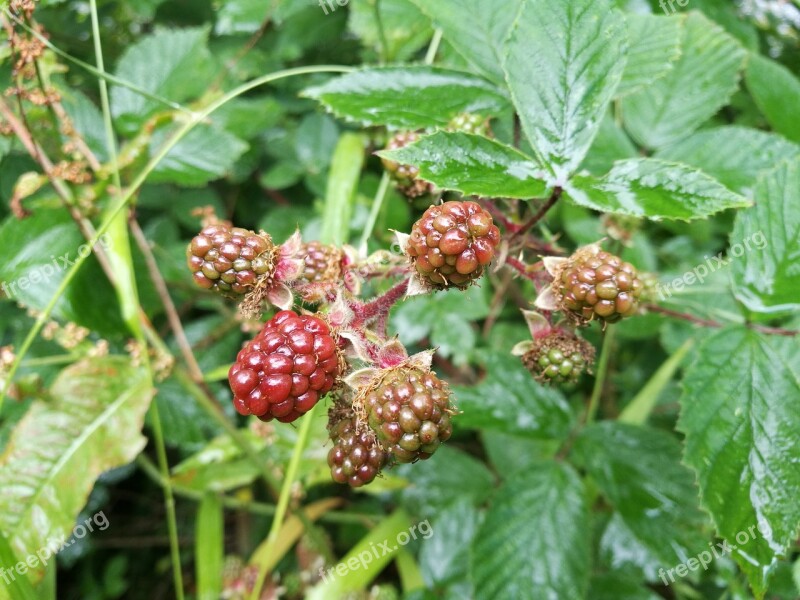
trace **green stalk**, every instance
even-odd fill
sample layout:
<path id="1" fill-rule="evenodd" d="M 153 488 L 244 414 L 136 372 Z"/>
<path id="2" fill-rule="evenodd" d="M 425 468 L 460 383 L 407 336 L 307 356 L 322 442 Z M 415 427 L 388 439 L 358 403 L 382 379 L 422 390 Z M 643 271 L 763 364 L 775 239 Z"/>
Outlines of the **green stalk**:
<path id="1" fill-rule="evenodd" d="M 149 175 L 171 150 L 195 127 L 206 119 L 215 111 L 233 99 L 259 86 L 289 77 L 318 73 L 341 73 L 353 71 L 350 67 L 326 65 L 288 69 L 263 76 L 236 88 L 189 118 L 178 131 L 168 139 L 114 204 L 90 241 L 89 245 L 94 246 L 109 229 L 115 216 L 120 213 L 146 180 Z M 7 375 L 7 382 L 12 382 L 21 361 L 28 351 L 44 325 L 49 319 L 57 303 L 90 254 L 83 256 L 79 255 L 62 280 L 48 304 L 40 314 L 23 342 Z M 0 391 L 0 411 L 1 411 L 9 385 Z"/>
<path id="2" fill-rule="evenodd" d="M 378 190 L 372 204 L 371 210 L 359 244 L 359 250 L 362 255 L 366 256 L 368 252 L 368 242 L 373 232 L 384 203 L 390 184 L 390 178 L 387 172 L 384 171 Z"/>
<path id="3" fill-rule="evenodd" d="M 305 448 L 313 420 L 320 403 L 318 403 L 304 416 L 290 462 L 287 470 L 275 513 L 267 539 L 267 547 L 273 547 L 285 518 L 290 498 L 292 485 L 296 478 L 302 454 Z M 259 600 L 261 596 L 261 591 L 268 572 L 270 553 L 266 553 L 259 569 L 258 578 L 249 600 Z"/>
<path id="4" fill-rule="evenodd" d="M 607 375 L 608 365 L 611 353 L 611 347 L 613 343 L 615 330 L 614 326 L 610 324 L 604 335 L 595 381 L 592 393 L 586 415 L 586 425 L 594 422 L 599 405 L 599 402 Z"/>
<path id="5" fill-rule="evenodd" d="M 443 37 L 443 30 L 438 28 L 435 31 L 425 57 L 425 64 L 431 65 L 434 61 Z"/>

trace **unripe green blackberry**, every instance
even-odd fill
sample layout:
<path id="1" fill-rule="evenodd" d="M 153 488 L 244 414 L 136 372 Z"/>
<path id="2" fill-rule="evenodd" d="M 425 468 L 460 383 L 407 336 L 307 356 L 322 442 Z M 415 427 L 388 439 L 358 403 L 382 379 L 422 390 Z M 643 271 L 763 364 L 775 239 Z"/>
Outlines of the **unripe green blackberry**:
<path id="1" fill-rule="evenodd" d="M 616 256 L 601 250 L 596 246 L 589 246 L 578 251 L 556 270 L 553 286 L 561 308 L 574 320 L 584 325 L 595 318 L 609 324 L 636 313 L 644 286 L 634 266 Z"/>
<path id="2" fill-rule="evenodd" d="M 431 372 L 414 366 L 406 365 L 388 370 L 364 395 L 364 407 L 367 413 L 367 421 L 383 448 L 399 462 L 406 463 L 429 458 L 437 449 L 441 443 L 449 439 L 452 433 L 450 393 L 448 385 Z"/>
<path id="3" fill-rule="evenodd" d="M 304 267 L 301 279 L 310 283 L 334 282 L 342 277 L 342 263 L 344 256 L 342 250 L 332 245 L 327 245 L 316 241 L 304 243 L 298 257 L 303 260 Z"/>
<path id="4" fill-rule="evenodd" d="M 418 167 L 401 164 L 390 159 L 381 158 L 383 165 L 395 183 L 399 191 L 409 198 L 416 198 L 433 193 L 434 189 L 433 185 L 420 179 Z M 421 137 L 418 133 L 411 131 L 398 133 L 387 142 L 386 150 L 397 150 L 417 141 Z"/>
<path id="5" fill-rule="evenodd" d="M 194 282 L 200 287 L 213 290 L 229 296 L 243 296 L 253 289 L 260 279 L 270 277 L 275 268 L 276 250 L 271 238 L 266 234 L 258 234 L 245 229 L 233 227 L 227 223 L 218 223 L 204 228 L 191 242 L 187 248 L 187 264 L 193 275 Z"/>
<path id="6" fill-rule="evenodd" d="M 354 418 L 348 417 L 339 420 L 329 428 L 330 437 L 333 441 L 333 446 L 329 451 L 327 459 L 333 481 L 355 488 L 368 484 L 375 479 L 387 462 L 387 455 L 370 431 L 358 432 Z"/>
<path id="7" fill-rule="evenodd" d="M 553 383 L 576 382 L 580 376 L 594 361 L 595 349 L 587 342 L 572 335 L 557 330 L 545 336 L 534 340 L 527 351 L 521 357 L 523 364 L 540 383 Z"/>
<path id="8" fill-rule="evenodd" d="M 451 286 L 465 288 L 482 275 L 485 267 L 491 262 L 500 239 L 499 229 L 494 225 L 491 215 L 476 203 L 451 201 L 438 206 L 431 206 L 413 226 L 406 250 L 421 278 L 436 288 L 442 289 Z"/>
<path id="9" fill-rule="evenodd" d="M 447 127 L 447 131 L 460 132 L 488 137 L 492 136 L 489 118 L 477 114 L 469 113 L 461 113 L 451 120 Z"/>

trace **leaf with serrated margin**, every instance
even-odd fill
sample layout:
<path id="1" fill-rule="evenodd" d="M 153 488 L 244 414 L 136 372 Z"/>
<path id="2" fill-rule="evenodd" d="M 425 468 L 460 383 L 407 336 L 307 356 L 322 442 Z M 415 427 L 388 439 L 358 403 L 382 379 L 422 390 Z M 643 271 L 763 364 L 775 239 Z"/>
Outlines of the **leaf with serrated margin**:
<path id="1" fill-rule="evenodd" d="M 548 461 L 534 466 L 527 472 L 512 479 L 499 489 L 472 544 L 470 568 L 477 598 L 513 598 L 517 600 L 539 600 L 543 599 L 576 600 L 585 598 L 588 586 L 590 551 L 590 529 L 583 483 L 571 467 L 563 463 Z"/>
<path id="2" fill-rule="evenodd" d="M 797 202 L 800 189 L 800 158 L 796 157 L 781 164 L 775 169 L 762 175 L 755 187 L 756 207 L 738 214 L 732 235 L 730 255 L 733 262 L 734 292 L 737 298 L 753 311 L 774 316 L 778 313 L 800 312 L 800 207 Z"/>
<path id="3" fill-rule="evenodd" d="M 717 181 L 700 171 L 681 164 L 651 159 L 631 159 L 617 162 L 608 174 L 600 178 L 581 175 L 575 177 L 565 186 L 566 195 L 577 204 L 603 212 L 628 215 L 652 219 L 683 220 L 687 221 L 706 217 L 726 209 L 751 206 L 751 202 L 726 188 Z"/>
<path id="4" fill-rule="evenodd" d="M 681 55 L 667 75 L 622 100 L 622 114 L 626 128 L 635 140 L 648 148 L 660 148 L 691 133 L 725 106 L 738 87 L 740 72 L 744 65 L 746 52 L 737 41 L 716 24 L 699 13 L 691 12 L 686 20 L 681 47 Z"/>
<path id="5" fill-rule="evenodd" d="M 636 91 L 667 75 L 681 54 L 680 45 L 684 15 L 666 17 L 648 14 L 630 14 L 626 17 L 629 42 L 628 60 L 616 96 L 621 97 Z"/>
<path id="6" fill-rule="evenodd" d="M 701 502 L 710 513 L 720 536 L 735 547 L 732 556 L 747 575 L 757 598 L 762 598 L 780 557 L 794 546 L 800 524 L 800 463 L 797 457 L 797 441 L 800 437 L 800 365 L 797 360 L 797 338 L 764 335 L 740 326 L 732 326 L 709 336 L 698 350 L 697 360 L 687 371 L 683 384 L 684 390 L 678 427 L 685 435 L 685 461 L 696 472 L 701 492 Z"/>
<path id="7" fill-rule="evenodd" d="M 624 18 L 620 12 L 612 9 L 606 0 L 525 0 L 507 41 L 504 68 L 508 85 L 525 133 L 543 164 L 547 165 L 559 179 L 564 179 L 580 165 L 600 126 L 601 121 L 621 79 L 626 61 L 626 34 Z"/>
<path id="8" fill-rule="evenodd" d="M 441 189 L 458 191 L 466 195 L 526 199 L 541 197 L 547 193 L 546 173 L 537 162 L 514 148 L 493 140 L 477 135 L 461 133 L 438 132 L 408 146 L 392 151 L 381 151 L 378 155 L 401 163 L 418 167 L 421 178 L 434 184 Z"/>
<path id="9" fill-rule="evenodd" d="M 775 134 L 740 126 L 725 126 L 717 128 L 699 131 L 684 139 L 658 151 L 654 157 L 664 160 L 680 162 L 698 168 L 732 190 L 750 195 L 758 177 L 762 172 L 774 169 L 776 164 L 785 159 L 800 156 L 800 147 Z"/>
<path id="10" fill-rule="evenodd" d="M 746 75 L 746 85 L 757 105 L 775 131 L 796 142 L 800 142 L 800 118 L 798 118 L 798 107 L 800 107 L 800 80 L 781 64 L 755 53 L 750 53 Z"/>
<path id="11" fill-rule="evenodd" d="M 129 358 L 109 357 L 80 362 L 62 371 L 53 384 L 50 402 L 35 402 L 15 429 L 0 462 L 0 528 L 8 538 L 17 557 L 22 559 L 35 553 L 56 539 L 69 537 L 77 516 L 83 508 L 98 477 L 105 471 L 128 463 L 144 448 L 146 441 L 141 431 L 153 392 L 145 372 L 132 366 Z M 44 574 L 44 566 L 28 570 L 32 581 L 38 581 Z"/>
<path id="12" fill-rule="evenodd" d="M 335 78 L 324 84 L 306 89 L 302 95 L 317 100 L 338 117 L 369 126 L 382 125 L 402 129 L 420 129 L 445 126 L 460 113 L 496 114 L 508 106 L 508 100 L 494 85 L 479 77 L 464 72 L 425 66 L 401 66 L 364 69 Z"/>
<path id="13" fill-rule="evenodd" d="M 660 430 L 611 422 L 604 422 L 587 427 L 580 433 L 573 450 L 576 462 L 586 470 L 619 515 L 627 528 L 641 545 L 666 568 L 680 563 L 697 554 L 706 544 L 703 527 L 708 521 L 699 508 L 697 490 L 694 485 L 692 472 L 681 464 L 681 445 L 674 435 Z M 652 581 L 657 580 L 656 571 L 652 568 L 645 571 L 646 577 Z"/>
<path id="14" fill-rule="evenodd" d="M 449 0 L 445 3 L 441 0 L 411 0 L 442 29 L 445 38 L 462 57 L 474 66 L 489 79 L 504 86 L 505 82 L 502 66 L 504 53 L 504 42 L 519 10 L 522 0 Z"/>

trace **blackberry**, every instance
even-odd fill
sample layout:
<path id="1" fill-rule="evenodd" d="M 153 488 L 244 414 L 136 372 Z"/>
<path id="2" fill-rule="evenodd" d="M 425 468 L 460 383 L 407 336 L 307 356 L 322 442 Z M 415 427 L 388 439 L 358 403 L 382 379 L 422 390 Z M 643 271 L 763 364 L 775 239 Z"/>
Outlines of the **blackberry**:
<path id="1" fill-rule="evenodd" d="M 495 250 L 500 240 L 500 233 L 490 214 L 474 202 L 450 201 L 438 206 L 431 206 L 413 226 L 406 250 L 421 278 L 436 288 L 444 288 L 450 286 L 465 288 L 483 274 L 484 267 L 495 257 Z"/>
<path id="2" fill-rule="evenodd" d="M 419 179 L 419 171 L 417 167 L 410 165 L 404 165 L 390 159 L 381 158 L 383 165 L 394 181 L 399 191 L 409 198 L 417 198 L 434 193 L 434 185 Z M 417 141 L 421 136 L 415 132 L 400 132 L 390 139 L 386 146 L 385 150 L 397 150 Z"/>
<path id="3" fill-rule="evenodd" d="M 602 250 L 596 244 L 577 251 L 572 257 L 560 263 L 553 271 L 554 279 L 553 288 L 558 306 L 567 313 L 572 320 L 582 325 L 594 319 L 607 323 L 613 323 L 636 313 L 644 286 L 634 266 L 616 256 Z"/>
<path id="4" fill-rule="evenodd" d="M 452 433 L 450 393 L 448 385 L 431 372 L 420 368 L 406 365 L 389 370 L 367 389 L 363 397 L 363 405 L 367 415 L 367 421 L 383 448 L 399 462 L 406 463 L 429 458 L 441 444 L 449 439 Z"/>
<path id="5" fill-rule="evenodd" d="M 282 422 L 292 422 L 310 410 L 320 398 L 332 389 L 342 370 L 337 342 L 326 322 L 319 317 L 306 315 L 298 315 L 292 311 L 285 310 L 276 314 L 250 342 L 238 353 L 236 361 L 229 371 L 229 382 L 234 395 L 233 401 L 236 409 L 242 415 L 254 415 L 265 421 L 275 418 Z"/>
<path id="6" fill-rule="evenodd" d="M 213 290 L 232 297 L 243 296 L 253 289 L 261 279 L 269 278 L 275 269 L 276 249 L 270 237 L 266 234 L 258 234 L 245 229 L 233 227 L 227 223 L 218 223 L 204 228 L 191 242 L 187 248 L 187 264 L 193 275 L 194 282 L 201 288 Z"/>
<path id="7" fill-rule="evenodd" d="M 584 371 L 594 362 L 595 350 L 589 343 L 565 332 L 555 331 L 530 343 L 529 348 L 521 357 L 523 364 L 540 383 L 553 383 L 576 382 Z"/>
<path id="8" fill-rule="evenodd" d="M 324 244 L 314 241 L 302 245 L 299 257 L 304 261 L 304 270 L 300 278 L 307 282 L 312 283 L 334 282 L 340 279 L 342 275 L 342 262 L 345 254 L 336 246 Z"/>
<path id="9" fill-rule="evenodd" d="M 370 431 L 358 432 L 354 418 L 348 417 L 341 419 L 329 428 L 330 436 L 333 441 L 333 446 L 329 451 L 327 459 L 333 480 L 342 484 L 347 484 L 351 487 L 358 488 L 371 482 L 375 479 L 387 462 L 387 455 Z"/>

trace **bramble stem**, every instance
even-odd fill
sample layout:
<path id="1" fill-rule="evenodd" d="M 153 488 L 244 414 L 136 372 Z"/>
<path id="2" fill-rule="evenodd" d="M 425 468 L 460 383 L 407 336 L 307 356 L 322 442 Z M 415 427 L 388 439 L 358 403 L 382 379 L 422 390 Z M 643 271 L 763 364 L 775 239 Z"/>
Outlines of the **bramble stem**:
<path id="1" fill-rule="evenodd" d="M 555 187 L 550 197 L 547 201 L 531 219 L 524 224 L 511 236 L 511 240 L 513 240 L 526 232 L 535 226 L 538 222 L 542 220 L 549 210 L 557 203 L 561 196 L 563 191 L 561 187 Z"/>
<path id="2" fill-rule="evenodd" d="M 594 385 L 587 410 L 585 423 L 590 424 L 595 420 L 607 374 L 609 361 L 614 338 L 615 329 L 612 324 L 605 332 Z"/>
<path id="3" fill-rule="evenodd" d="M 648 304 L 643 307 L 649 311 L 661 314 L 710 328 L 723 328 L 726 324 L 713 320 L 705 319 L 686 313 L 673 310 L 654 304 Z M 791 330 L 783 328 L 775 328 L 746 322 L 745 326 L 755 331 L 770 335 L 775 335 L 787 337 L 794 337 L 800 335 L 800 331 Z"/>
<path id="4" fill-rule="evenodd" d="M 407 293 L 410 279 L 405 279 L 383 294 L 366 304 L 356 305 L 352 307 L 355 314 L 355 319 L 351 326 L 356 328 L 361 326 L 374 319 L 382 317 L 388 314 L 394 304 L 395 304 Z"/>

